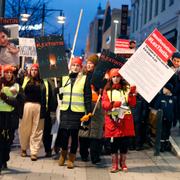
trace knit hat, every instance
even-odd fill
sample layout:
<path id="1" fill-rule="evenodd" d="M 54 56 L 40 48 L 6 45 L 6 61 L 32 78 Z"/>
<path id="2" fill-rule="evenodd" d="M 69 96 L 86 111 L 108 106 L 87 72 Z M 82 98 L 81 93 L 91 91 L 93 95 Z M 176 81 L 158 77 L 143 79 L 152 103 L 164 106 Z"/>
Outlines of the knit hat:
<path id="1" fill-rule="evenodd" d="M 120 76 L 119 70 L 121 69 L 118 68 L 112 68 L 109 72 L 109 77 L 111 80 L 113 76 Z"/>
<path id="2" fill-rule="evenodd" d="M 73 59 L 72 57 L 71 65 L 74 64 L 79 64 L 82 68 L 82 61 L 80 57 L 74 57 Z"/>
<path id="3" fill-rule="evenodd" d="M 167 89 L 172 93 L 173 89 L 173 85 L 171 83 L 167 83 L 164 87 Z"/>
<path id="4" fill-rule="evenodd" d="M 15 68 L 11 65 L 4 65 L 3 68 L 4 72 L 6 72 L 11 71 L 11 72 L 15 71 Z"/>
<path id="5" fill-rule="evenodd" d="M 34 64 L 32 64 L 31 69 L 34 68 L 39 69 L 39 65 L 36 63 Z"/>
<path id="6" fill-rule="evenodd" d="M 90 55 L 87 59 L 87 63 L 89 61 L 93 63 L 95 66 L 98 62 L 98 58 L 99 59 L 97 55 L 95 54 Z"/>

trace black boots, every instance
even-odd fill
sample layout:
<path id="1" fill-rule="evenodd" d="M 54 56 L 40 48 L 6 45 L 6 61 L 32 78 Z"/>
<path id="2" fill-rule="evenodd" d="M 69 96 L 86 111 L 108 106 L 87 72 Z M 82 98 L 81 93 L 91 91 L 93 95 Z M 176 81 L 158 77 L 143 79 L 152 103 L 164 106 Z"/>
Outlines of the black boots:
<path id="1" fill-rule="evenodd" d="M 161 140 L 161 143 L 160 152 L 166 152 L 164 151 L 170 152 L 171 150 L 171 142 L 170 144 L 169 140 Z"/>

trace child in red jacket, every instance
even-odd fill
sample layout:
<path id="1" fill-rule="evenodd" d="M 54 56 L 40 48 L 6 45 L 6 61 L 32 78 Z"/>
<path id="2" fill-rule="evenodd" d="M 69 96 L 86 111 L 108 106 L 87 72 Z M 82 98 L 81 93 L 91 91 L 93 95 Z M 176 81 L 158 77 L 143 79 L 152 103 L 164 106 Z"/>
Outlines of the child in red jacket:
<path id="1" fill-rule="evenodd" d="M 135 136 L 133 118 L 130 108 L 131 107 L 136 105 L 136 90 L 135 86 L 129 87 L 126 83 L 126 85 L 122 83 L 122 78 L 119 73 L 119 69 L 114 68 L 110 70 L 109 75 L 110 80 L 109 81 L 105 87 L 102 98 L 102 106 L 106 113 L 105 114 L 105 130 L 104 134 L 105 138 L 109 138 L 111 143 L 112 164 L 112 168 L 111 172 L 113 173 L 118 171 L 119 170 L 118 165 L 118 149 L 120 152 L 120 158 L 119 160 L 121 169 L 124 171 L 127 171 L 126 160 L 126 156 L 128 149 L 128 140 L 130 136 Z"/>

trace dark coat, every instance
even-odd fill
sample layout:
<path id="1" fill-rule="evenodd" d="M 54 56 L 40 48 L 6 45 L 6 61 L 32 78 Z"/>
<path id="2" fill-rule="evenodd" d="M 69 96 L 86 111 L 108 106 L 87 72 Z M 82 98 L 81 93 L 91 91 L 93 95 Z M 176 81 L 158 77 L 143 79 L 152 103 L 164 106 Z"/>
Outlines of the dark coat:
<path id="1" fill-rule="evenodd" d="M 163 120 L 165 120 L 173 122 L 174 118 L 174 117 L 176 106 L 174 97 L 171 95 L 172 96 L 165 95 L 161 92 L 162 93 L 159 93 L 155 100 L 154 104 L 154 108 L 158 110 L 158 109 L 162 109 L 163 113 Z"/>
<path id="2" fill-rule="evenodd" d="M 43 80 L 40 80 L 40 84 L 38 86 L 34 85 L 31 81 L 28 82 L 24 90 L 25 96 L 25 103 L 28 102 L 30 102 L 39 103 L 41 106 L 40 119 L 45 118 L 46 112 L 46 90 Z M 23 115 L 24 114 L 21 114 L 21 118 Z"/>

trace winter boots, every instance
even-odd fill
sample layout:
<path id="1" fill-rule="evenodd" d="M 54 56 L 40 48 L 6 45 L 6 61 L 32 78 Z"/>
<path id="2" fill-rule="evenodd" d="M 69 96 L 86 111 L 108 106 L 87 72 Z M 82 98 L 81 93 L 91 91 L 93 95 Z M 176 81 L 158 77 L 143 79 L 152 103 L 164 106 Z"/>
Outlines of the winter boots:
<path id="1" fill-rule="evenodd" d="M 126 172 L 128 169 L 126 165 L 126 154 L 120 154 L 120 164 L 121 170 Z"/>
<path id="2" fill-rule="evenodd" d="M 21 157 L 26 157 L 27 155 L 27 154 L 26 150 L 21 150 Z"/>
<path id="3" fill-rule="evenodd" d="M 76 156 L 75 154 L 69 153 L 69 158 L 67 162 L 67 168 L 72 169 L 74 168 L 74 163 Z"/>
<path id="4" fill-rule="evenodd" d="M 118 154 L 112 154 L 112 168 L 110 172 L 113 173 L 115 173 L 119 171 L 118 164 Z"/>
<path id="5" fill-rule="evenodd" d="M 69 153 L 69 155 L 67 163 L 67 168 L 72 169 L 74 168 L 74 163 L 76 155 L 71 153 Z M 59 166 L 63 166 L 65 163 L 65 161 L 67 157 L 67 151 L 66 150 L 62 150 L 61 153 L 60 157 L 58 162 Z"/>
<path id="6" fill-rule="evenodd" d="M 165 140 L 161 140 L 160 151 L 161 152 L 165 152 L 166 151 L 170 152 L 171 150 L 171 145 L 169 141 L 169 139 Z"/>
<path id="7" fill-rule="evenodd" d="M 65 162 L 67 155 L 67 151 L 66 150 L 62 150 L 61 153 L 60 157 L 58 162 L 59 166 L 63 166 Z"/>

